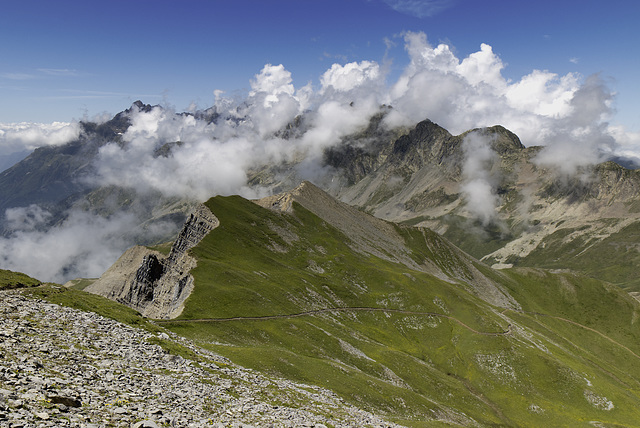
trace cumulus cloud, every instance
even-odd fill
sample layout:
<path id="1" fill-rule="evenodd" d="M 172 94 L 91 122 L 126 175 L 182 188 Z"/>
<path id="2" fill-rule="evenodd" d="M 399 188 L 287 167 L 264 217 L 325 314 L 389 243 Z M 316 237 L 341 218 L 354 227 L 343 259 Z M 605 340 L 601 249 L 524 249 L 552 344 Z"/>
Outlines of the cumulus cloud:
<path id="1" fill-rule="evenodd" d="M 561 77 L 554 73 L 539 70 L 536 70 L 521 78 L 521 80 L 510 85 L 506 88 L 505 95 L 509 106 L 517 110 L 527 112 L 546 117 L 562 117 L 567 115 L 571 111 L 570 103 L 574 94 L 579 87 L 579 80 L 576 74 L 570 73 Z"/>
<path id="2" fill-rule="evenodd" d="M 205 123 L 190 115 L 177 115 L 171 109 L 156 107 L 147 111 L 134 108 L 131 113 L 131 125 L 122 137 L 124 144 L 111 143 L 101 147 L 96 165 L 97 174 L 94 183 L 101 185 L 134 186 L 139 192 L 158 191 L 168 196 L 187 196 L 203 200 L 216 194 L 239 194 L 249 197 L 264 195 L 269 190 L 249 187 L 247 183 L 247 170 L 269 164 L 305 159 L 298 171 L 300 177 L 308 179 L 321 176 L 323 169 L 321 162 L 324 149 L 339 142 L 341 138 L 366 126 L 371 116 L 380 110 L 383 74 L 377 63 L 365 61 L 332 66 L 321 78 L 322 88 L 314 92 L 309 84 L 301 88 L 294 88 L 290 72 L 281 65 L 267 65 L 251 80 L 251 90 L 245 99 L 225 98 L 222 92 L 216 91 L 216 110 L 222 117 L 214 123 Z M 304 127 L 296 135 L 285 138 L 278 134 L 301 114 L 305 114 Z M 171 148 L 162 155 L 157 153 L 168 144 Z"/>
<path id="3" fill-rule="evenodd" d="M 585 83 L 575 91 L 569 103 L 569 112 L 555 121 L 546 138 L 547 143 L 536 159 L 536 162 L 544 166 L 551 166 L 564 175 L 574 174 L 579 168 L 601 162 L 614 153 L 618 145 L 608 125 L 607 119 L 611 114 L 612 95 L 602 79 L 595 75 L 586 79 Z"/>
<path id="4" fill-rule="evenodd" d="M 33 150 L 38 147 L 53 145 L 61 145 L 78 138 L 80 131 L 80 127 L 78 123 L 53 122 L 49 124 L 35 123 L 12 123 L 4 124 L 0 123 L 0 155 L 5 155 L 16 152 L 26 150 Z"/>
<path id="5" fill-rule="evenodd" d="M 409 33 L 404 34 L 405 48 L 411 61 L 400 77 L 389 89 L 386 102 L 395 108 L 386 120 L 389 126 L 410 125 L 425 118 L 431 119 L 454 133 L 460 133 L 471 128 L 500 124 L 517 133 L 526 146 L 541 145 L 546 147 L 539 159 L 541 164 L 561 168 L 563 173 L 571 174 L 579 167 L 600 161 L 608 155 L 615 154 L 623 141 L 632 137 L 624 137 L 620 129 L 614 130 L 607 121 L 612 115 L 613 94 L 602 78 L 596 75 L 585 78 L 575 73 L 561 75 L 545 70 L 534 70 L 514 82 L 503 77 L 504 63 L 488 44 L 482 44 L 479 50 L 460 60 L 448 44 L 430 45 L 424 33 Z"/>
<path id="6" fill-rule="evenodd" d="M 245 138 L 236 137 L 223 140 L 215 139 L 216 129 L 215 124 L 208 124 L 188 115 L 177 115 L 172 111 L 157 106 L 148 112 L 135 110 L 131 114 L 131 125 L 123 136 L 124 144 L 110 143 L 100 148 L 96 164 L 97 173 L 95 185 L 115 185 L 123 187 L 133 187 L 141 193 L 156 191 L 168 196 L 189 197 L 204 200 L 215 194 L 239 193 L 246 184 L 246 173 L 253 151 L 250 143 Z M 158 154 L 164 145 L 167 154 Z"/>
<path id="7" fill-rule="evenodd" d="M 504 65 L 500 58 L 494 52 L 490 45 L 482 43 L 480 51 L 471 54 L 460 62 L 460 64 L 456 65 L 455 71 L 465 79 L 470 84 L 476 87 L 480 85 L 488 85 L 500 92 L 505 90 L 507 83 L 501 73 Z"/>
<path id="8" fill-rule="evenodd" d="M 411 61 L 399 79 L 390 89 L 388 103 L 396 107 L 388 119 L 390 125 L 408 125 L 428 117 L 456 134 L 475 127 L 502 124 L 520 135 L 527 145 L 544 144 L 545 128 L 553 125 L 546 118 L 562 116 L 570 111 L 569 101 L 578 88 L 577 75 L 571 74 L 560 77 L 552 73 L 537 70 L 515 82 L 508 81 L 502 74 L 505 65 L 490 45 L 481 44 L 480 50 L 460 60 L 446 43 L 434 47 L 428 41 L 425 34 L 408 32 L 404 36 L 406 50 Z"/>
<path id="9" fill-rule="evenodd" d="M 386 74 L 378 62 L 368 61 L 334 64 L 319 77 L 320 88 L 315 89 L 309 84 L 301 88 L 294 87 L 291 73 L 282 65 L 267 64 L 250 80 L 251 89 L 246 98 L 226 98 L 222 92 L 216 91 L 216 109 L 222 118 L 211 125 L 187 115 L 177 115 L 170 109 L 155 108 L 150 111 L 133 111 L 131 119 L 132 125 L 123 137 L 125 145 L 109 144 L 101 149 L 97 165 L 99 183 L 120 185 L 134 184 L 139 191 L 155 190 L 175 196 L 184 194 L 204 200 L 214 194 L 238 193 L 249 196 L 263 193 L 266 189 L 250 189 L 247 183 L 247 171 L 265 164 L 304 159 L 299 174 L 321 175 L 323 150 L 340 142 L 343 137 L 365 127 L 383 103 L 393 106 L 385 120 L 388 126 L 412 125 L 428 117 L 456 134 L 472 128 L 501 124 L 517 133 L 525 145 L 545 145 L 549 147 L 549 159 L 569 155 L 576 164 L 597 160 L 604 147 L 613 150 L 606 123 L 601 122 L 611 98 L 606 86 L 589 77 L 584 83 L 579 75 L 572 73 L 561 76 L 545 70 L 535 70 L 516 81 L 507 80 L 503 75 L 505 64 L 489 45 L 481 44 L 479 50 L 459 59 L 448 44 L 431 45 L 424 33 L 404 33 L 405 48 L 410 60 L 400 77 L 388 87 L 385 82 Z M 304 114 L 304 126 L 285 137 L 278 133 L 297 119 Z M 166 144 L 173 144 L 169 155 L 157 156 L 158 150 Z M 580 156 L 573 156 L 570 151 L 579 147 Z"/>
<path id="10" fill-rule="evenodd" d="M 281 129 L 289 123 L 306 108 L 308 93 L 306 88 L 296 93 L 292 80 L 291 74 L 282 64 L 275 66 L 267 64 L 251 82 L 252 89 L 244 107 L 238 112 L 248 118 L 260 137 L 265 137 Z"/>
<path id="11" fill-rule="evenodd" d="M 376 62 L 367 61 L 347 63 L 346 65 L 334 64 L 321 76 L 320 80 L 322 87 L 321 92 L 324 93 L 332 89 L 341 92 L 348 92 L 360 87 L 365 87 L 378 84 L 382 75 L 380 67 Z"/>

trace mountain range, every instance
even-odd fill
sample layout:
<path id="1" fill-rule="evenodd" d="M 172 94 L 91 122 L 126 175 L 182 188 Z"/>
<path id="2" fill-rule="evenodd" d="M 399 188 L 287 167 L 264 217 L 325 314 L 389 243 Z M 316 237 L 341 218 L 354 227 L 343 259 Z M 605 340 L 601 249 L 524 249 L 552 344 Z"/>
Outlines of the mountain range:
<path id="1" fill-rule="evenodd" d="M 631 291 L 640 291 L 640 284 L 635 266 L 640 262 L 638 249 L 640 208 L 640 173 L 611 161 L 566 171 L 562 167 L 546 165 L 540 160 L 544 147 L 524 147 L 517 136 L 501 126 L 470 130 L 456 137 L 428 119 L 411 128 L 386 129 L 384 118 L 390 107 L 383 107 L 362 130 L 342 138 L 340 143 L 324 149 L 321 162 L 326 171 L 314 180 L 318 186 L 336 198 L 380 218 L 404 224 L 428 227 L 442 235 L 471 255 L 494 267 L 524 266 L 574 270 L 608 281 Z M 151 112 L 155 107 L 138 102 L 101 125 L 84 121 L 80 138 L 63 146 L 40 148 L 22 161 L 0 174 L 0 210 L 39 204 L 53 213 L 41 227 L 45 229 L 63 221 L 71 208 L 107 216 L 120 212 L 134 213 L 140 227 L 132 231 L 131 244 L 153 244 L 173 238 L 198 201 L 191 198 L 164 195 L 158 191 L 139 192 L 134 186 L 102 185 L 93 178 L 100 148 L 109 143 L 127 146 L 121 137 L 131 125 L 131 112 Z M 294 188 L 303 180 L 300 167 L 305 158 L 298 157 L 292 160 L 255 165 L 247 170 L 247 184 L 274 193 Z M 280 138 L 289 139 L 303 135 L 308 127 L 304 117 L 300 117 L 277 134 Z M 153 155 L 170 157 L 180 141 L 158 140 Z M 200 121 L 212 124 L 226 119 L 212 109 L 192 115 Z M 11 232 L 6 221 L 0 221 L 0 232 L 7 237 Z M 171 224 L 155 234 L 153 224 Z"/>
<path id="2" fill-rule="evenodd" d="M 385 106 L 362 128 L 323 150 L 314 183 L 303 181 L 306 157 L 294 155 L 282 161 L 252 165 L 247 171 L 247 186 L 269 190 L 270 196 L 250 200 L 239 196 L 216 196 L 204 202 L 114 185 L 102 186 L 93 178 L 101 146 L 114 143 L 123 147 L 132 112 L 150 112 L 155 108 L 139 102 L 103 124 L 84 123 L 80 139 L 63 146 L 39 149 L 0 175 L 0 199 L 3 210 L 39 203 L 52 213 L 40 227 L 44 231 L 61 223 L 73 208 L 109 218 L 121 211 L 135 213 L 137 221 L 131 242 L 135 243 L 99 279 L 73 281 L 67 284 L 127 305 L 164 327 L 242 365 L 276 376 L 326 387 L 353 404 L 407 426 L 638 426 L 640 402 L 639 332 L 637 327 L 639 279 L 639 173 L 612 161 L 570 168 L 544 162 L 543 147 L 525 147 L 517 136 L 502 126 L 474 129 L 456 136 L 427 119 L 410 128 L 386 128 L 384 118 L 390 108 Z M 281 140 L 300 138 L 310 126 L 303 115 L 276 134 Z M 170 157 L 183 148 L 181 141 L 157 141 L 154 156 Z M 211 110 L 193 115 L 194 119 L 214 124 L 226 118 Z M 175 225 L 151 235 L 155 224 Z M 5 220 L 2 233 L 12 237 L 11 223 Z"/>

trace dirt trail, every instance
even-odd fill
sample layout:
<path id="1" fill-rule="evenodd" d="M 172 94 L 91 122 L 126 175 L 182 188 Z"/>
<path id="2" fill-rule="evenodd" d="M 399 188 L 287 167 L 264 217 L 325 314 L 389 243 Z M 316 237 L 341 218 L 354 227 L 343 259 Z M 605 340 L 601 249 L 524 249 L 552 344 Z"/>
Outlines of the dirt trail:
<path id="1" fill-rule="evenodd" d="M 503 314 L 510 311 L 523 314 L 541 316 L 555 319 L 572 324 L 579 327 L 597 334 L 605 339 L 627 351 L 635 357 L 640 359 L 640 355 L 637 354 L 626 346 L 607 336 L 599 331 L 569 319 L 565 318 L 542 313 L 527 311 L 510 309 L 506 308 L 501 313 Z"/>
<path id="2" fill-rule="evenodd" d="M 430 316 L 446 318 L 455 322 L 472 332 L 476 334 L 491 336 L 499 336 L 511 334 L 511 324 L 508 325 L 507 330 L 500 332 L 481 332 L 471 327 L 454 317 L 448 315 L 432 312 L 424 312 L 383 308 L 361 307 L 336 307 L 309 311 L 293 314 L 247 317 L 213 318 L 191 319 L 157 320 L 154 322 L 161 323 L 179 323 L 202 322 L 220 322 L 243 321 L 257 321 L 294 318 L 300 317 L 317 315 L 325 313 L 338 312 L 376 312 L 393 313 L 405 315 Z"/>

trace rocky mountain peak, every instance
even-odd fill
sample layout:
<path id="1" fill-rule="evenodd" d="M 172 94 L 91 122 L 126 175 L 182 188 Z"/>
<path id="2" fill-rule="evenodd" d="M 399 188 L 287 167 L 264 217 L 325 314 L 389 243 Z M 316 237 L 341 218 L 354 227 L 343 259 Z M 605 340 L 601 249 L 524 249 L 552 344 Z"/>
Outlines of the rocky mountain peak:
<path id="1" fill-rule="evenodd" d="M 445 158 L 452 155 L 459 144 L 446 129 L 427 119 L 419 123 L 407 134 L 400 137 L 394 142 L 392 152 L 392 157 L 402 160 L 406 162 L 422 164 L 426 161 L 432 159 L 436 159 L 440 162 Z"/>
<path id="2" fill-rule="evenodd" d="M 521 142 L 517 135 L 500 125 L 482 128 L 478 128 L 465 132 L 460 136 L 464 137 L 472 133 L 476 133 L 489 139 L 491 143 L 491 147 L 500 155 L 502 155 L 523 150 L 525 147 Z"/>
<path id="3" fill-rule="evenodd" d="M 155 106 L 151 106 L 150 104 L 145 104 L 141 101 L 140 100 L 136 100 L 129 109 L 125 110 L 129 113 L 133 111 L 134 107 L 135 107 L 140 111 L 146 113 L 150 112 Z"/>

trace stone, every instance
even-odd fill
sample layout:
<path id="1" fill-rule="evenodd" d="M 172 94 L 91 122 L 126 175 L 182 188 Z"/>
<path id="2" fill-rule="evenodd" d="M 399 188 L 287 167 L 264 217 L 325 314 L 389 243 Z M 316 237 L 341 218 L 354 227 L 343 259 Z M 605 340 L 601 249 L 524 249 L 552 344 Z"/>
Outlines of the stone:
<path id="1" fill-rule="evenodd" d="M 159 428 L 159 427 L 155 422 L 148 420 L 144 420 L 146 421 L 141 421 L 136 423 L 131 426 L 133 428 Z"/>
<path id="2" fill-rule="evenodd" d="M 193 290 L 193 276 L 189 273 L 196 265 L 196 260 L 188 254 L 188 250 L 194 247 L 212 230 L 219 226 L 220 222 L 205 205 L 200 204 L 187 220 L 172 247 L 169 256 L 163 257 L 160 253 L 137 246 L 126 251 L 111 268 L 106 271 L 100 279 L 84 290 L 101 295 L 133 308 L 145 316 L 153 318 L 176 318 L 182 311 L 184 302 Z"/>
<path id="3" fill-rule="evenodd" d="M 60 396 L 49 396 L 48 399 L 53 404 L 58 404 L 63 405 L 67 407 L 72 407 L 76 408 L 81 407 L 82 404 L 80 400 L 68 397 Z"/>
<path id="4" fill-rule="evenodd" d="M 35 415 L 39 418 L 43 420 L 47 420 L 51 417 L 50 416 L 48 413 L 44 412 L 36 412 Z"/>

